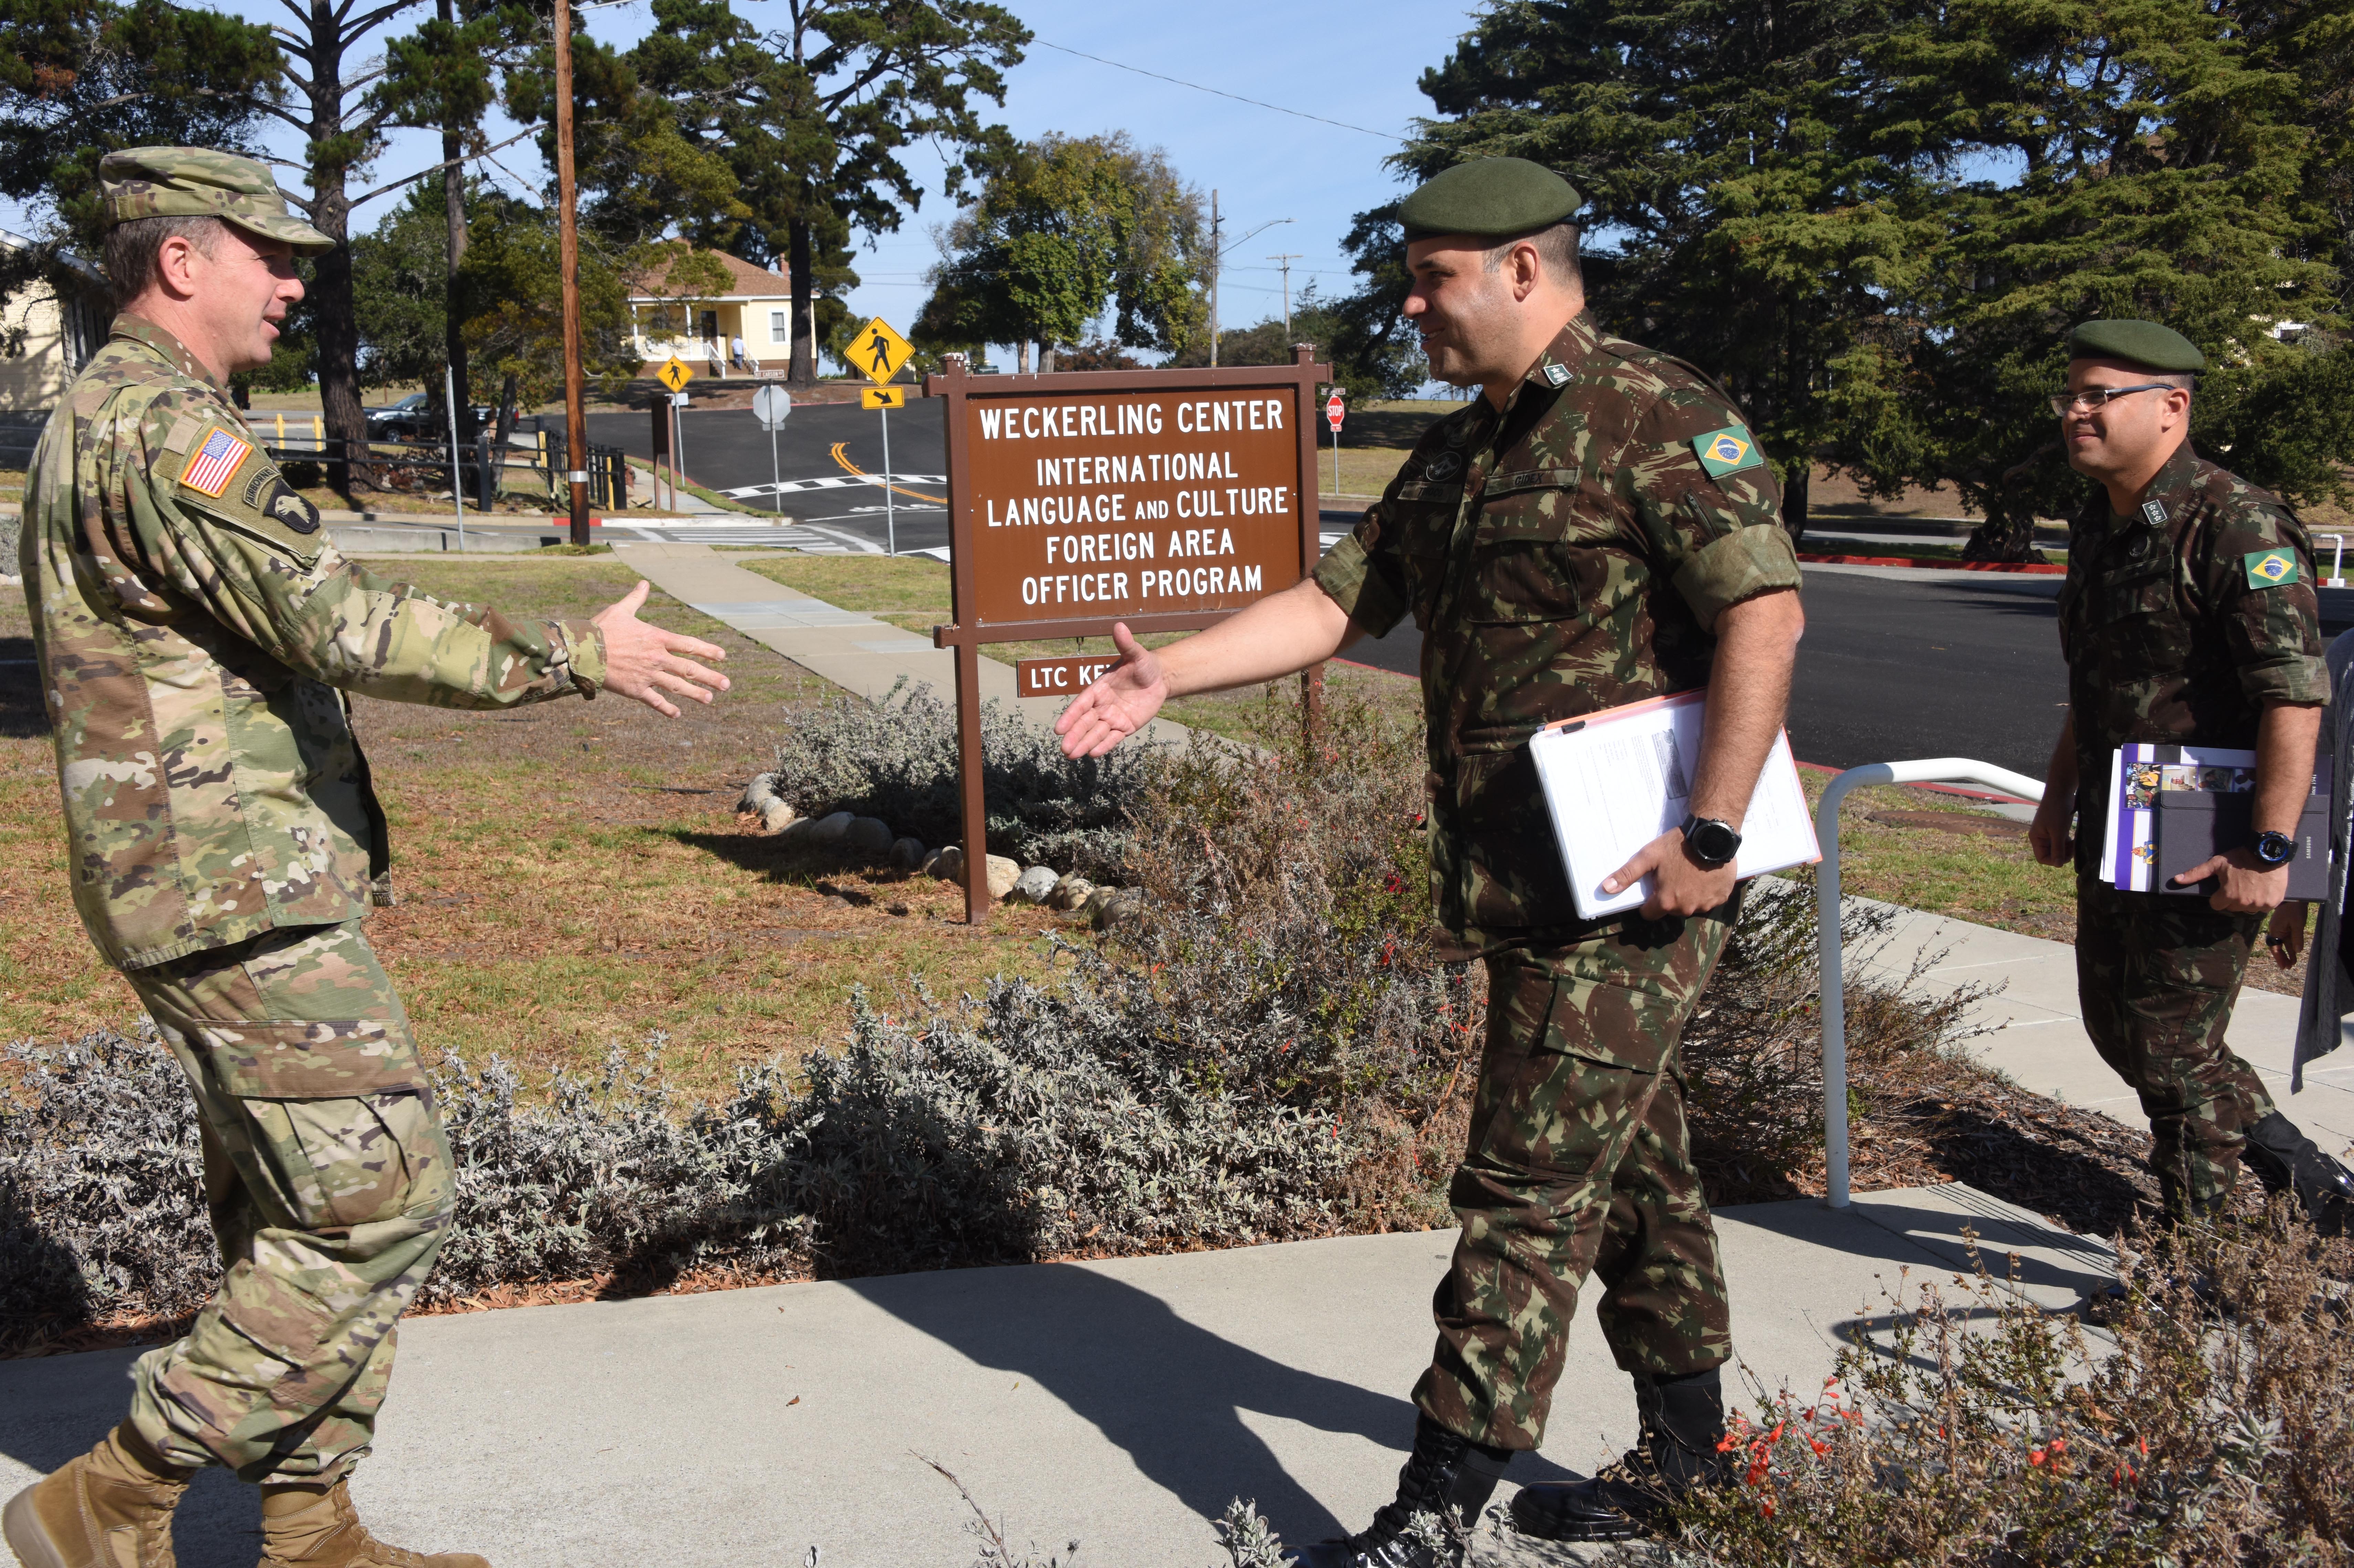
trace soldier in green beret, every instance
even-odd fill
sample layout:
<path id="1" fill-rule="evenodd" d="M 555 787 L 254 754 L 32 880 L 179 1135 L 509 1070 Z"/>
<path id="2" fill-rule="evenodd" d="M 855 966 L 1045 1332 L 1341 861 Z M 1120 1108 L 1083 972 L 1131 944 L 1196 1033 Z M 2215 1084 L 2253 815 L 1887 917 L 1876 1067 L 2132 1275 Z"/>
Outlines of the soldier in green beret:
<path id="1" fill-rule="evenodd" d="M 104 267 L 121 313 L 52 416 L 31 461 L 19 556 L 57 753 L 77 909 L 92 940 L 128 981 L 187 1075 L 204 1131 L 206 1191 L 227 1274 L 186 1336 L 138 1360 L 130 1414 L 90 1451 L 16 1495 L 0 1516 L 9 1547 L 31 1568 L 144 1568 L 172 1562 L 171 1514 L 196 1469 L 217 1464 L 261 1487 L 264 1568 L 482 1568 L 473 1554 L 423 1555 L 376 1542 L 355 1519 L 345 1478 L 368 1446 L 393 1359 L 396 1319 L 428 1275 L 454 1203 L 451 1161 L 402 1004 L 360 928 L 368 903 L 388 901 L 385 827 L 345 693 L 450 706 L 502 707 L 608 690 L 676 715 L 665 693 L 708 700 L 726 681 L 698 662 L 723 651 L 638 620 L 646 585 L 587 621 L 525 621 L 381 579 L 337 554 L 313 503 L 287 482 L 227 396 L 231 373 L 268 363 L 285 312 L 303 295 L 294 259 L 332 250 L 333 240 L 291 215 L 268 169 L 252 159 L 199 148 L 139 148 L 103 159 Z"/>
<path id="2" fill-rule="evenodd" d="M 2096 319 L 2073 330 L 2065 387 L 2050 398 L 2072 466 L 2096 482 L 2070 524 L 2069 562 L 2058 613 L 2071 698 L 2031 838 L 2040 862 L 2077 866 L 2077 961 L 2082 1013 L 2097 1051 L 2137 1092 L 2152 1128 L 2152 1159 L 2169 1218 L 2217 1213 L 2245 1162 L 2272 1191 L 2290 1191 L 2326 1230 L 2344 1227 L 2354 1180 L 2279 1112 L 2256 1072 L 2224 1043 L 2232 1005 L 2260 928 L 2285 898 L 2296 832 L 2313 774 L 2321 707 L 2328 696 L 2306 529 L 2282 502 L 2197 455 L 2188 437 L 2201 352 L 2181 334 L 2154 322 Z M 2176 877 L 2177 884 L 2217 883 L 2211 896 L 2119 890 L 2099 875 L 2115 750 L 2134 742 L 2252 749 L 2257 758 L 2250 841 Z M 2280 918 L 2274 933 L 2283 968 L 2294 963 L 2290 923 Z"/>
<path id="3" fill-rule="evenodd" d="M 1313 664 L 1411 616 L 1422 630 L 1434 899 L 1439 920 L 1486 960 L 1489 1030 L 1469 1146 L 1449 1191 L 1463 1233 L 1434 1304 L 1439 1335 L 1397 1494 L 1360 1533 L 1299 1552 L 1314 1568 L 1435 1568 L 1462 1562 L 1460 1534 L 1442 1550 L 1417 1542 L 1408 1527 L 1417 1512 L 1475 1520 L 1512 1455 L 1541 1444 L 1581 1284 L 1598 1274 L 1603 1335 L 1634 1383 L 1644 1440 L 1621 1466 L 1589 1482 L 1523 1488 L 1513 1503 L 1520 1529 L 1548 1539 L 1623 1539 L 1659 1514 L 1670 1494 L 1714 1472 L 1723 1425 L 1719 1368 L 1730 1354 L 1727 1296 L 1715 1234 L 1688 1144 L 1679 1037 L 1723 949 L 1737 906 L 1740 825 L 1782 721 L 1803 614 L 1776 479 L 1739 409 L 1697 368 L 1601 332 L 1585 312 L 1572 186 L 1534 163 L 1500 157 L 1462 164 L 1429 180 L 1402 204 L 1414 287 L 1406 304 L 1436 377 L 1485 394 L 1426 431 L 1383 496 L 1305 582 L 1154 654 L 1118 631 L 1121 661 L 1076 700 L 1056 725 L 1070 756 L 1099 755 L 1146 724 L 1168 697 L 1262 682 Z M 1607 893 L 1652 878 L 1640 912 L 1596 920 L 1577 915 L 1527 743 L 1547 723 L 1705 685 L 1707 720 L 1686 819 L 1604 883 Z"/>

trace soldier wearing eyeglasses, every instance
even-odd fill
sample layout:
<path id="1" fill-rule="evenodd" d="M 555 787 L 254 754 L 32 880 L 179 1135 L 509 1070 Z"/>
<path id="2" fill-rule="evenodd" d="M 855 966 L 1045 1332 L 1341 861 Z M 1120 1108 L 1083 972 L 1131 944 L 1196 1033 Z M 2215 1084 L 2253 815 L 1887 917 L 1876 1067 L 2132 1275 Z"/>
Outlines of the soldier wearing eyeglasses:
<path id="1" fill-rule="evenodd" d="M 2232 1005 L 2260 929 L 2285 901 L 2296 829 L 2309 789 L 2322 706 L 2328 697 L 2307 530 L 2281 501 L 2197 455 L 2188 437 L 2202 353 L 2182 335 L 2156 323 L 2102 319 L 2073 332 L 2065 390 L 2050 398 L 2072 466 L 2096 482 L 2070 525 L 2068 571 L 2058 610 L 2071 698 L 2031 838 L 2040 862 L 2077 866 L 2079 1004 L 2097 1051 L 2138 1094 L 2153 1134 L 2152 1159 L 2169 1219 L 2219 1213 L 2245 1162 L 2271 1191 L 2290 1190 L 2325 1229 L 2343 1227 L 2354 1180 L 2279 1113 L 2257 1073 L 2224 1043 Z M 2178 884 L 2215 883 L 2211 896 L 2119 891 L 2099 875 L 2115 749 L 2141 743 L 2253 749 L 2257 758 L 2253 826 L 2249 840 L 2174 878 Z M 2275 956 L 2294 963 L 2289 925 L 2302 937 L 2302 906 L 2274 918 Z"/>

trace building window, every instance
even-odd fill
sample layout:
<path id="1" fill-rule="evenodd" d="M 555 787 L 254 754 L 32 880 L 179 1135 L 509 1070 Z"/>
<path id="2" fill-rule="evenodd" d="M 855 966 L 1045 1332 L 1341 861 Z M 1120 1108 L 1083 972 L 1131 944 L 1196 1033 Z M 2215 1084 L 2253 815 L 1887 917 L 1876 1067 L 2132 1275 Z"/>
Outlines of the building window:
<path id="1" fill-rule="evenodd" d="M 771 340 L 772 344 L 789 344 L 790 340 L 790 313 L 784 310 L 773 310 L 769 313 Z"/>

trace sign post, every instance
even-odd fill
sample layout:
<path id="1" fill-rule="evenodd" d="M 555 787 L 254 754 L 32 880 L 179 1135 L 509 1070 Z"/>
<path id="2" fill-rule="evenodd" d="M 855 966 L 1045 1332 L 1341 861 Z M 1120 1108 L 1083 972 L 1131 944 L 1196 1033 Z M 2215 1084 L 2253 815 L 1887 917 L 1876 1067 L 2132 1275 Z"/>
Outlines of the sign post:
<path id="1" fill-rule="evenodd" d="M 669 389 L 664 416 L 669 424 L 671 438 L 666 444 L 670 458 L 670 511 L 678 511 L 678 480 L 683 460 L 683 429 L 677 411 L 685 405 L 685 387 L 695 373 L 692 368 L 673 354 L 656 371 L 657 379 Z"/>
<path id="2" fill-rule="evenodd" d="M 913 353 L 911 344 L 878 315 L 859 332 L 853 359 L 875 385 L 863 395 L 862 406 L 880 412 L 883 452 L 883 482 L 886 512 L 886 551 L 896 557 L 896 513 L 888 436 L 888 409 L 903 404 L 903 399 L 883 394 Z"/>
<path id="3" fill-rule="evenodd" d="M 989 906 L 978 652 L 984 643 L 1108 636 L 1116 621 L 1137 633 L 1204 630 L 1310 573 L 1320 548 L 1313 419 L 1317 383 L 1329 373 L 1302 344 L 1290 366 L 970 376 L 960 355 L 925 381 L 926 395 L 944 397 L 954 622 L 934 628 L 934 645 L 955 652 L 960 782 L 969 922 L 984 923 Z M 1101 658 L 1046 662 L 1016 678 L 1024 695 L 1074 692 L 1114 662 Z"/>
<path id="4" fill-rule="evenodd" d="M 1332 435 L 1334 493 L 1341 494 L 1340 446 L 1340 436 L 1344 416 L 1344 408 L 1341 392 L 1336 387 L 1331 392 L 1325 406 L 1325 417 Z"/>
<path id="5" fill-rule="evenodd" d="M 767 384 L 755 393 L 752 402 L 752 410 L 762 426 L 771 436 L 772 469 L 772 509 L 781 514 L 781 491 L 780 471 L 776 436 L 784 425 L 792 407 L 790 395 L 781 385 Z"/>

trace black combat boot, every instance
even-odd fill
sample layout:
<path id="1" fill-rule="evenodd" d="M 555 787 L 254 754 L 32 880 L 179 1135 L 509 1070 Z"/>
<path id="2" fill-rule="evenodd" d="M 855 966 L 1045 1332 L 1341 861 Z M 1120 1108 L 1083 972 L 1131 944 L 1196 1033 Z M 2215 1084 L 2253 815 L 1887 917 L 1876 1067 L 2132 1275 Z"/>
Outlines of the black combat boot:
<path id="1" fill-rule="evenodd" d="M 1512 1452 L 1472 1443 L 1418 1414 L 1414 1448 L 1399 1475 L 1397 1498 L 1379 1510 L 1366 1530 L 1355 1535 L 1292 1550 L 1289 1560 L 1298 1568 L 1463 1568 L 1469 1537 Z M 1416 1516 L 1427 1516 L 1437 1523 L 1436 1534 L 1421 1540 L 1412 1527 Z"/>
<path id="2" fill-rule="evenodd" d="M 1549 1541 L 1618 1541 L 1647 1532 L 1682 1493 L 1722 1477 L 1726 1465 L 1718 1446 L 1725 1436 L 1720 1371 L 1714 1369 L 1678 1377 L 1638 1376 L 1636 1386 L 1642 1433 L 1638 1446 L 1600 1475 L 1582 1482 L 1537 1484 L 1522 1489 L 1511 1501 L 1511 1519 L 1524 1535 Z"/>
<path id="3" fill-rule="evenodd" d="M 2242 1162 L 2254 1171 L 2270 1192 L 2291 1192 L 2317 1229 L 2327 1237 L 2345 1234 L 2349 1218 L 2354 1218 L 2354 1172 L 2322 1150 L 2276 1109 L 2262 1119 L 2248 1133 Z"/>

